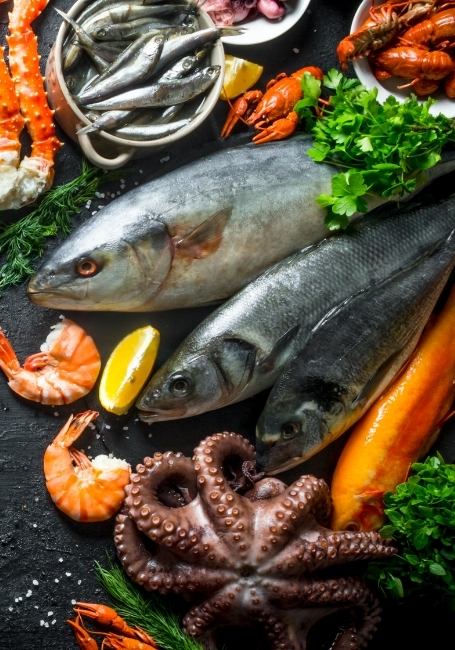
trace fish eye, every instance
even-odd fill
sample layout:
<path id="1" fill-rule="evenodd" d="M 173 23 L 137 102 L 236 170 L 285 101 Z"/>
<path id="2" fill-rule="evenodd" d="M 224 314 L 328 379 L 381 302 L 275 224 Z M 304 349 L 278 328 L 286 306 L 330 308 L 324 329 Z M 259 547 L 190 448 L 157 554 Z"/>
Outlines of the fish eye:
<path id="1" fill-rule="evenodd" d="M 284 439 L 291 439 L 301 432 L 301 422 L 287 422 L 282 425 L 281 430 L 282 435 Z"/>
<path id="2" fill-rule="evenodd" d="M 97 274 L 99 270 L 99 266 L 93 259 L 89 258 L 82 258 L 77 262 L 76 267 L 76 271 L 80 276 L 85 277 L 91 277 Z"/>
<path id="3" fill-rule="evenodd" d="M 106 36 L 106 30 L 105 28 L 101 28 L 97 30 L 96 35 L 98 38 L 102 38 Z"/>
<path id="4" fill-rule="evenodd" d="M 170 380 L 169 385 L 169 389 L 171 393 L 177 396 L 186 396 L 190 392 L 191 384 L 190 380 L 186 377 L 182 375 L 174 375 L 174 377 Z"/>

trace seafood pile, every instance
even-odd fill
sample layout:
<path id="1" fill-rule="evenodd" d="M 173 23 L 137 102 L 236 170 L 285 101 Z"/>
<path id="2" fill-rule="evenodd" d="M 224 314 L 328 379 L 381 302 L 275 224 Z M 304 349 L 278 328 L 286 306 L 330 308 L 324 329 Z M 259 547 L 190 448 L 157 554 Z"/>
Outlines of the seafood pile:
<path id="1" fill-rule="evenodd" d="M 216 27 L 200 29 L 197 7 L 190 3 L 114 3 L 107 6 L 102 0 L 90 4 L 75 20 L 59 11 L 64 20 L 70 24 L 70 32 L 63 49 L 65 81 L 74 99 L 91 123 L 79 130 L 80 134 L 104 129 L 120 137 L 135 140 L 154 140 L 173 134 L 189 124 L 199 114 L 209 90 L 220 77 L 221 68 L 217 65 L 210 65 L 210 49 L 224 32 Z"/>
<path id="2" fill-rule="evenodd" d="M 451 99 L 455 99 L 455 61 L 454 57 L 455 9 L 442 0 L 399 2 L 387 0 L 380 4 L 372 3 L 368 18 L 359 29 L 342 40 L 337 47 L 337 53 L 341 66 L 346 70 L 348 62 L 356 58 L 367 57 L 377 80 L 384 80 L 394 77 L 401 79 L 398 89 L 411 88 L 414 93 L 420 96 L 429 96 L 441 90 Z"/>
<path id="3" fill-rule="evenodd" d="M 9 16 L 9 34 L 7 38 L 9 53 L 7 66 L 4 47 L 0 48 L 0 210 L 17 209 L 34 201 L 53 184 L 54 172 L 54 163 L 55 155 L 61 145 L 55 134 L 52 112 L 49 107 L 40 71 L 37 39 L 32 28 L 32 22 L 37 19 L 48 4 L 48 0 L 15 0 Z M 20 160 L 21 145 L 20 137 L 25 125 L 31 141 L 31 154 Z"/>
<path id="4" fill-rule="evenodd" d="M 203 7 L 211 17 L 217 26 L 228 26 L 254 17 L 258 15 L 262 15 L 271 20 L 276 20 L 281 18 L 285 15 L 286 11 L 285 1 L 277 0 L 199 0 L 199 5 Z"/>

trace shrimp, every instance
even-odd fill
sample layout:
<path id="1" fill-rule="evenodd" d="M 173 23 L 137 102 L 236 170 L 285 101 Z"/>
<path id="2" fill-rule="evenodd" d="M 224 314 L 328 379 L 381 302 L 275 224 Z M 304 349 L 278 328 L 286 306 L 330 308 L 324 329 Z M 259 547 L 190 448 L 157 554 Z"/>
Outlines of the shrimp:
<path id="1" fill-rule="evenodd" d="M 154 645 L 154 641 L 145 631 L 138 628 L 129 626 L 125 620 L 112 608 L 103 604 L 81 602 L 77 602 L 74 610 L 78 617 L 84 616 L 94 620 L 98 625 L 110 626 L 112 630 L 120 632 L 125 636 L 131 637 L 148 644 Z"/>
<path id="2" fill-rule="evenodd" d="M 54 326 L 46 341 L 41 347 L 41 352 L 28 356 L 22 368 L 12 347 L 2 330 L 0 328 L 0 368 L 9 380 L 8 384 L 13 391 L 24 398 L 43 404 L 56 406 L 71 403 L 89 393 L 95 384 L 101 367 L 100 355 L 92 338 L 79 326 L 68 319 L 64 320 Z"/>
<path id="3" fill-rule="evenodd" d="M 63 428 L 46 450 L 44 456 L 44 472 L 47 489 L 57 508 L 74 520 L 84 522 L 104 521 L 112 517 L 120 508 L 125 496 L 124 489 L 130 479 L 130 466 L 126 461 L 101 455 L 90 461 L 83 452 L 72 447 L 73 443 L 80 437 L 85 429 L 99 414 L 95 411 L 88 411 L 70 417 Z"/>

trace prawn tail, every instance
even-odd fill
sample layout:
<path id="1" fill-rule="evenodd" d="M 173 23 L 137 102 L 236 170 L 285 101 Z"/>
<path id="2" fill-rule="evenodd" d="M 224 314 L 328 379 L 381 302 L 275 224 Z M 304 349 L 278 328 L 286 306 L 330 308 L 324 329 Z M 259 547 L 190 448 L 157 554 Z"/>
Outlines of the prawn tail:
<path id="1" fill-rule="evenodd" d="M 20 369 L 20 365 L 15 352 L 11 344 L 2 330 L 0 328 L 0 367 L 9 379 L 11 378 L 13 373 Z"/>
<path id="2" fill-rule="evenodd" d="M 99 416 L 99 412 L 89 410 L 84 412 L 80 413 L 75 416 L 71 415 L 53 442 L 53 444 L 57 443 L 61 443 L 64 447 L 68 448 L 79 438 L 90 423 Z"/>

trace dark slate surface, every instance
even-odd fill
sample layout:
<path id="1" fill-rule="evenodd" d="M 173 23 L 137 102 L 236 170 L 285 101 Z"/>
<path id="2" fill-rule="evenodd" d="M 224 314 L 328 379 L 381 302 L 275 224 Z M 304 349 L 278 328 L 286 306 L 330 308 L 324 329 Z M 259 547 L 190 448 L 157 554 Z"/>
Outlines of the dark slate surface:
<path id="1" fill-rule="evenodd" d="M 71 408 L 45 409 L 17 398 L 0 377 L 0 489 L 2 525 L 0 531 L 0 649 L 35 649 L 62 650 L 76 647 L 64 621 L 71 614 L 71 599 L 98 601 L 103 599 L 94 577 L 93 560 L 103 561 L 106 551 L 112 554 L 112 524 L 80 526 L 64 517 L 54 508 L 45 491 L 42 472 L 43 450 L 57 432 L 70 412 L 97 407 L 96 392 Z M 108 450 L 134 464 L 156 450 L 181 450 L 188 454 L 201 437 L 218 430 L 235 430 L 252 438 L 255 421 L 265 397 L 259 396 L 244 403 L 191 420 L 156 425 L 151 429 L 135 421 L 135 414 L 124 418 L 108 418 L 103 414 L 98 423 L 99 440 L 94 432 L 87 432 L 83 446 L 93 454 Z M 268 77 L 281 70 L 293 71 L 302 65 L 317 64 L 326 68 L 335 64 L 334 47 L 348 28 L 356 3 L 351 1 L 313 0 L 310 9 L 296 29 L 275 43 L 259 48 L 231 51 L 265 64 Z M 139 326 L 150 322 L 163 332 L 159 361 L 163 361 L 183 337 L 208 313 L 208 308 L 154 315 L 69 314 L 95 337 L 104 361 L 119 338 Z M 427 613 L 428 602 L 416 610 L 393 607 L 386 612 L 384 624 L 371 648 L 427 648 L 430 641 L 435 648 L 449 647 L 439 639 L 450 633 L 450 621 L 441 613 Z M 13 341 L 20 358 L 37 351 L 59 314 L 30 305 L 22 286 L 8 292 L 0 299 L 0 323 Z M 217 146 L 217 134 L 225 115 L 225 105 L 221 105 L 206 125 L 184 143 L 137 164 L 143 171 L 142 179 L 199 153 L 200 145 Z M 81 158 L 78 149 L 62 137 L 66 143 L 58 157 L 56 182 L 60 183 L 74 177 Z M 43 66 L 56 34 L 59 18 L 49 7 L 38 23 Z M 343 442 L 339 441 L 325 453 L 299 469 L 329 477 Z M 257 638 L 242 633 L 235 643 L 237 650 L 265 647 Z M 57 0 L 51 4 L 64 10 L 72 4 L 67 0 Z M 452 459 L 447 433 L 440 445 Z M 127 188 L 133 187 L 135 174 L 126 179 Z M 5 23 L 5 8 L 0 8 L 0 22 Z M 313 645 L 321 649 L 326 646 L 319 642 Z M 159 161 L 169 155 L 168 163 Z M 52 241 L 50 248 L 59 244 Z"/>

